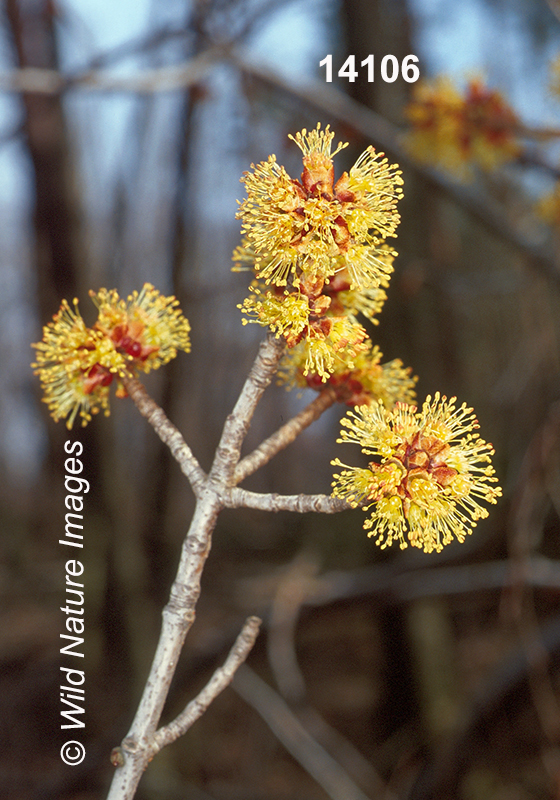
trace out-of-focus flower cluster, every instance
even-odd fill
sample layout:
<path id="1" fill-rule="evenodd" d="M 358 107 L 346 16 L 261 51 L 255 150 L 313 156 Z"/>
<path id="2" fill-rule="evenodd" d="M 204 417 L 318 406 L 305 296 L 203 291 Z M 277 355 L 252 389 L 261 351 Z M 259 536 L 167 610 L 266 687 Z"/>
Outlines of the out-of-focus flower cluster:
<path id="1" fill-rule="evenodd" d="M 235 269 L 251 269 L 253 276 L 249 295 L 241 306 L 245 323 L 254 322 L 267 327 L 286 342 L 288 350 L 280 366 L 280 380 L 287 385 L 323 389 L 327 383 L 334 388 L 338 399 L 351 405 L 381 398 L 389 404 L 412 398 L 415 380 L 399 361 L 381 366 L 381 353 L 372 344 L 360 320 L 360 315 L 375 324 L 384 303 L 396 253 L 386 240 L 394 237 L 400 220 L 396 203 L 402 196 L 402 177 L 397 165 L 391 165 L 382 153 L 369 146 L 350 170 L 335 180 L 333 157 L 347 145 L 339 143 L 333 150 L 334 132 L 319 126 L 309 132 L 304 129 L 292 139 L 303 153 L 303 170 L 299 179 L 292 179 L 272 155 L 242 177 L 248 196 L 240 205 L 238 216 L 242 221 L 242 243 L 234 252 Z"/>
<path id="2" fill-rule="evenodd" d="M 490 173 L 511 162 L 525 165 L 538 164 L 546 169 L 549 165 L 536 148 L 526 149 L 527 141 L 544 143 L 560 139 L 560 130 L 556 127 L 533 127 L 525 125 L 518 117 L 506 100 L 498 91 L 489 88 L 479 79 L 471 79 L 461 92 L 449 77 L 441 75 L 431 80 L 424 80 L 415 84 L 412 100 L 404 110 L 411 127 L 404 136 L 404 142 L 412 156 L 420 162 L 438 167 L 460 180 L 471 180 L 479 170 Z M 535 204 L 534 211 L 537 218 L 558 230 L 560 226 L 560 184 L 556 180 L 556 185 Z M 560 97 L 560 55 L 551 61 L 549 87 L 551 94 Z M 552 166 L 550 170 L 557 178 L 558 168 Z"/>
<path id="3" fill-rule="evenodd" d="M 557 228 L 560 227 L 560 182 L 556 184 L 553 190 L 542 197 L 537 204 L 537 213 L 547 223 Z"/>
<path id="4" fill-rule="evenodd" d="M 405 111 L 412 128 L 406 139 L 411 154 L 420 161 L 447 170 L 462 179 L 472 178 L 474 166 L 488 171 L 517 158 L 522 151 L 519 138 L 520 124 L 514 112 L 500 93 L 485 86 L 481 80 L 473 79 L 469 81 L 464 92 L 460 92 L 449 78 L 441 76 L 432 81 L 422 81 L 415 85 L 413 99 Z"/>
<path id="5" fill-rule="evenodd" d="M 536 204 L 536 216 L 558 231 L 560 227 L 560 182 L 557 178 L 559 170 L 555 169 L 556 181 L 551 191 L 545 193 Z M 556 56 L 550 64 L 550 79 L 549 86 L 550 92 L 554 95 L 557 101 L 560 97 L 560 56 Z M 560 137 L 560 131 L 557 129 L 546 129 L 540 132 L 542 138 L 545 140 L 549 138 L 556 139 Z"/>
<path id="6" fill-rule="evenodd" d="M 178 350 L 190 352 L 189 324 L 178 307 L 178 301 L 173 297 L 164 297 L 150 284 L 146 283 L 140 292 L 133 292 L 126 301 L 120 298 L 116 290 L 103 289 L 90 295 L 98 310 L 98 318 L 92 328 L 87 327 L 79 312 L 77 299 L 73 301 L 73 309 L 65 299 L 52 321 L 43 328 L 43 340 L 33 345 L 36 351 L 35 373 L 40 377 L 46 403 L 55 421 L 66 418 L 69 430 L 79 415 L 84 426 L 100 410 L 109 415 L 109 387 L 114 381 L 117 386 L 117 396 L 126 397 L 126 390 L 121 379 L 159 368 L 176 356 Z"/>
<path id="7" fill-rule="evenodd" d="M 550 72 L 549 87 L 551 92 L 557 96 L 560 96 L 560 56 L 556 56 L 550 64 Z"/>
<path id="8" fill-rule="evenodd" d="M 409 544 L 426 552 L 439 551 L 454 538 L 462 542 L 479 520 L 488 516 L 488 510 L 480 504 L 481 500 L 493 504 L 501 494 L 491 463 L 492 446 L 480 438 L 476 431 L 478 424 L 472 409 L 463 404 L 457 408 L 455 398 L 448 400 L 437 393 L 433 399 L 428 396 L 420 412 L 415 406 L 399 403 L 391 410 L 376 402 L 349 412 L 342 421 L 341 442 L 354 442 L 362 446 L 362 452 L 375 457 L 366 468 L 346 466 L 337 459 L 332 464 L 344 468 L 342 472 L 334 476 L 333 495 L 348 500 L 352 505 L 374 510 L 363 526 L 383 549 L 396 540 L 403 549 Z"/>

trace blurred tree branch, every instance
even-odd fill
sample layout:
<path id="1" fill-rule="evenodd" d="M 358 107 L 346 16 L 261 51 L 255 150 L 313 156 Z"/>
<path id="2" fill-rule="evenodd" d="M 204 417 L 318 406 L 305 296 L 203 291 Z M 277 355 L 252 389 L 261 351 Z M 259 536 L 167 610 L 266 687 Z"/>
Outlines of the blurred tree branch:
<path id="1" fill-rule="evenodd" d="M 343 601 L 371 596 L 382 596 L 387 603 L 405 603 L 418 598 L 469 594 L 488 591 L 502 591 L 515 586 L 520 581 L 535 588 L 560 592 L 560 565 L 558 561 L 534 555 L 512 571 L 512 562 L 508 559 L 471 564 L 431 567 L 405 568 L 395 564 L 375 565 L 353 570 L 328 572 L 307 579 L 307 588 L 303 605 L 309 607 L 320 607 Z M 239 607 L 267 606 L 275 592 L 280 576 L 275 572 L 258 578 L 239 580 L 237 595 Z"/>
<path id="2" fill-rule="evenodd" d="M 148 93 L 173 91 L 187 88 L 202 79 L 220 58 L 224 57 L 226 49 L 222 46 L 209 48 L 183 64 L 141 70 L 137 74 L 128 77 L 115 75 L 100 69 L 94 69 L 71 75 L 65 75 L 56 69 L 41 68 L 23 65 L 19 70 L 0 71 L 0 91 L 42 95 L 59 95 L 71 89 L 78 89 L 86 91 Z"/>
<path id="3" fill-rule="evenodd" d="M 243 665 L 236 673 L 232 685 L 236 692 L 257 711 L 283 745 L 300 764 L 318 783 L 332 800 L 368 800 L 367 796 L 351 779 L 339 763 L 332 758 L 308 732 L 279 695 L 254 672 L 247 665 Z"/>

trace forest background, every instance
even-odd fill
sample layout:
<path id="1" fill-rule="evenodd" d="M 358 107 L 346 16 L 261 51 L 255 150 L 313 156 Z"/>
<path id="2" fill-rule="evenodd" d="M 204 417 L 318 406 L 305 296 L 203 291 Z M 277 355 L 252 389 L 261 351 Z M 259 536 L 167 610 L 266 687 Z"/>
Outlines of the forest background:
<path id="1" fill-rule="evenodd" d="M 466 185 L 402 155 L 411 83 L 337 79 L 328 86 L 318 62 L 329 52 L 339 67 L 348 55 L 418 55 L 422 78 L 446 72 L 459 84 L 476 73 L 501 92 L 527 127 L 559 128 L 560 98 L 550 90 L 550 64 L 560 51 L 556 3 L 536 0 L 341 0 L 230 0 L 134 2 L 5 0 L 0 33 L 0 360 L 0 518 L 2 525 L 0 581 L 0 795 L 18 800 L 103 798 L 113 773 L 108 754 L 125 734 L 147 672 L 193 500 L 174 462 L 128 401 L 113 403 L 112 414 L 70 434 L 47 418 L 30 365 L 32 343 L 65 298 L 80 297 L 87 322 L 87 290 L 118 287 L 122 297 L 149 280 L 165 294 L 176 294 L 192 328 L 193 350 L 145 382 L 206 467 L 256 351 L 263 331 L 242 324 L 237 307 L 246 293 L 246 278 L 230 271 L 232 250 L 240 240 L 235 201 L 242 198 L 241 173 L 273 152 L 295 176 L 299 154 L 286 135 L 323 121 L 351 146 L 338 157 L 347 167 L 370 142 L 403 166 L 405 185 L 395 273 L 375 337 L 387 360 L 398 357 L 419 376 L 418 398 L 438 390 L 476 407 L 484 438 L 492 440 L 505 497 L 466 542 L 434 555 L 380 550 L 363 534 L 359 511 L 326 517 L 229 511 L 221 515 L 204 579 L 197 620 L 172 687 L 170 714 L 196 693 L 223 658 L 247 614 L 261 614 L 266 622 L 241 683 L 224 693 L 184 739 L 156 757 L 138 791 L 140 800 L 304 800 L 328 796 L 285 746 L 300 723 L 355 786 L 355 797 L 501 799 L 560 798 L 560 615 L 560 479 L 560 336 L 558 231 L 540 219 L 536 205 L 558 177 L 558 149 L 553 142 L 533 143 L 515 163 Z M 59 674 L 64 564 L 58 543 L 64 506 L 63 445 L 66 438 L 82 440 L 88 481 L 84 560 L 86 571 L 87 759 L 77 768 L 60 761 Z M 342 408 L 334 408 L 248 483 L 249 488 L 287 493 L 328 491 Z M 248 440 L 254 446 L 310 399 L 277 387 L 266 394 Z M 55 71 L 40 88 L 15 71 L 23 66 Z M 285 713 L 283 729 L 266 724 L 266 708 Z M 262 680 L 273 690 L 263 701 Z"/>

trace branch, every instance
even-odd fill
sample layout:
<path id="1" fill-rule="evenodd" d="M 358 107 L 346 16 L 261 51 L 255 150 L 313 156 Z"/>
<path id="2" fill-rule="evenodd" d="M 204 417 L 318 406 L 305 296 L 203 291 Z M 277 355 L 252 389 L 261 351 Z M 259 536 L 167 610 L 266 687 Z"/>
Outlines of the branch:
<path id="1" fill-rule="evenodd" d="M 184 440 L 180 432 L 167 417 L 162 408 L 149 396 L 144 387 L 138 380 L 131 378 L 124 378 L 123 383 L 129 395 L 142 415 L 154 429 L 161 441 L 169 447 L 171 453 L 190 482 L 194 492 L 198 496 L 206 483 L 207 477 L 190 448 Z"/>
<path id="2" fill-rule="evenodd" d="M 260 618 L 252 616 L 247 619 L 242 630 L 236 640 L 223 666 L 217 669 L 208 683 L 201 691 L 171 723 L 160 728 L 154 735 L 154 747 L 153 755 L 166 746 L 170 744 L 185 733 L 192 725 L 206 710 L 211 703 L 232 681 L 237 670 L 246 659 L 254 644 L 258 635 L 261 622 Z"/>
<path id="3" fill-rule="evenodd" d="M 514 133 L 516 133 L 521 137 L 533 139 L 539 141 L 546 142 L 560 137 L 560 129 L 556 128 L 548 128 L 544 127 L 540 128 L 535 128 L 519 124 L 517 125 L 511 126 Z"/>
<path id="4" fill-rule="evenodd" d="M 352 507 L 348 502 L 342 499 L 320 494 L 312 495 L 301 494 L 297 495 L 262 494 L 235 487 L 223 499 L 225 507 L 232 508 L 244 507 L 273 512 L 288 511 L 300 513 L 318 512 L 330 514 L 351 509 Z"/>
<path id="5" fill-rule="evenodd" d="M 560 4 L 559 0 L 547 0 L 547 3 L 551 11 L 556 17 L 559 21 L 560 19 Z"/>
<path id="6" fill-rule="evenodd" d="M 276 368 L 284 350 L 283 341 L 269 333 L 267 338 L 261 343 L 258 354 L 233 410 L 226 420 L 211 471 L 210 477 L 222 484 L 228 484 L 231 480 L 240 455 L 241 447 L 257 405 L 262 395 L 274 376 Z"/>
<path id="7" fill-rule="evenodd" d="M 231 686 L 245 701 L 254 708 L 267 724 L 273 733 L 296 760 L 318 783 L 332 800 L 369 800 L 359 787 L 353 782 L 346 772 L 311 736 L 276 692 L 248 667 L 245 665 L 238 670 Z"/>
<path id="8" fill-rule="evenodd" d="M 271 601 L 266 642 L 269 662 L 273 677 L 282 697 L 292 705 L 301 706 L 305 699 L 306 693 L 305 681 L 298 663 L 296 648 L 296 631 L 301 609 L 320 567 L 315 553 L 303 551 L 298 554 L 281 578 Z"/>
<path id="9" fill-rule="evenodd" d="M 541 557 L 534 557 L 523 565 L 522 571 L 512 574 L 512 565 L 510 559 L 481 563 L 399 570 L 385 565 L 375 565 L 350 571 L 334 571 L 324 574 L 313 581 L 304 604 L 314 607 L 326 605 L 348 599 L 379 594 L 388 603 L 408 603 L 419 598 L 445 596 L 508 590 L 520 579 L 532 587 L 552 592 L 560 592 L 560 563 Z"/>
<path id="10" fill-rule="evenodd" d="M 206 75 L 219 59 L 224 57 L 226 49 L 222 46 L 210 48 L 183 64 L 142 70 L 135 75 L 127 77 L 115 75 L 103 70 L 90 70 L 72 75 L 66 75 L 56 70 L 28 67 L 7 71 L 0 71 L 0 92 L 14 92 L 56 95 L 70 89 L 78 89 L 90 91 L 151 93 L 182 90 L 198 82 Z"/>
<path id="11" fill-rule="evenodd" d="M 271 460 L 273 456 L 285 448 L 296 439 L 298 435 L 322 415 L 322 413 L 332 405 L 336 399 L 334 391 L 329 388 L 324 390 L 298 414 L 258 446 L 255 450 L 240 461 L 235 469 L 234 480 L 236 484 L 241 482 Z"/>
<path id="12" fill-rule="evenodd" d="M 260 397 L 272 378 L 283 349 L 279 341 L 269 336 L 261 346 L 249 376 L 231 415 L 227 418 L 211 472 L 207 479 L 180 434 L 138 381 L 131 379 L 125 380 L 125 385 L 142 414 L 153 426 L 160 437 L 182 459 L 181 466 L 198 490 L 195 509 L 188 533 L 183 543 L 177 574 L 170 593 L 170 598 L 163 611 L 161 632 L 150 670 L 137 711 L 129 731 L 120 748 L 115 749 L 113 762 L 117 767 L 107 800 L 132 800 L 139 781 L 153 753 L 157 751 L 156 736 L 157 728 L 187 633 L 194 622 L 202 572 L 211 547 L 212 535 L 219 512 L 224 506 L 224 496 L 228 495 L 228 485 L 238 460 L 242 441 Z"/>

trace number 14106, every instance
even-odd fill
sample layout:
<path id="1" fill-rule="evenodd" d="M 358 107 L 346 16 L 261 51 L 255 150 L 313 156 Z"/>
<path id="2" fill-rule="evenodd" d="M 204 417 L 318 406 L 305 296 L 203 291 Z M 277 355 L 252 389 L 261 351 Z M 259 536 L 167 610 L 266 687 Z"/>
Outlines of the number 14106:
<path id="1" fill-rule="evenodd" d="M 385 82 L 391 83 L 397 80 L 400 73 L 406 82 L 412 83 L 418 80 L 420 73 L 417 63 L 419 59 L 414 55 L 408 55 L 404 57 L 401 64 L 394 55 L 386 55 L 381 59 L 380 68 L 381 79 Z M 338 77 L 345 78 L 354 83 L 359 74 L 356 68 L 356 59 L 355 55 L 350 55 L 338 71 Z M 367 82 L 373 82 L 375 77 L 375 62 L 374 55 L 370 55 L 361 62 L 361 67 L 367 67 Z M 326 66 L 326 82 L 332 82 L 333 69 L 332 64 L 332 55 L 328 54 L 319 64 L 320 67 Z"/>

